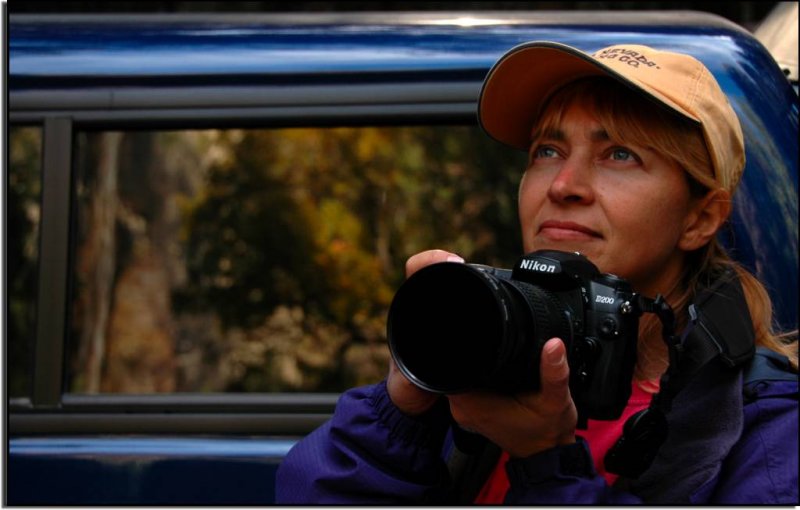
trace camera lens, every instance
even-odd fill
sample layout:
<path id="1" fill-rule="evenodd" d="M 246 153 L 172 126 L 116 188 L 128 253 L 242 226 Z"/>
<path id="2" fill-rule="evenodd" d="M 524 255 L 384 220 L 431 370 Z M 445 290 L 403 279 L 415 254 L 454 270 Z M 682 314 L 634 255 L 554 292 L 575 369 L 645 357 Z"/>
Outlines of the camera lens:
<path id="1" fill-rule="evenodd" d="M 543 343 L 553 336 L 559 336 L 567 343 L 571 338 L 564 308 L 555 296 L 537 286 L 496 276 L 490 272 L 467 264 L 441 263 L 425 267 L 410 277 L 398 290 L 390 307 L 387 334 L 391 351 L 398 367 L 416 386 L 438 393 L 451 393 L 480 388 L 514 391 L 539 388 L 539 354 Z"/>

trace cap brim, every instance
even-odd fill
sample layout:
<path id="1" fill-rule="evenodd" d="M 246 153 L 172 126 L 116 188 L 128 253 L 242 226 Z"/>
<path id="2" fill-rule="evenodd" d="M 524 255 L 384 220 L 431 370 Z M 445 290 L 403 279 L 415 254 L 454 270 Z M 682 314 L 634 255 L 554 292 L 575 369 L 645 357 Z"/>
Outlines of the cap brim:
<path id="1" fill-rule="evenodd" d="M 604 76 L 611 77 L 682 115 L 696 121 L 694 117 L 667 98 L 645 89 L 578 49 L 559 43 L 544 41 L 524 43 L 513 48 L 493 66 L 483 83 L 478 104 L 478 120 L 483 129 L 493 138 L 502 143 L 524 150 L 529 148 L 532 127 L 547 99 L 558 89 L 575 80 L 592 76 Z"/>

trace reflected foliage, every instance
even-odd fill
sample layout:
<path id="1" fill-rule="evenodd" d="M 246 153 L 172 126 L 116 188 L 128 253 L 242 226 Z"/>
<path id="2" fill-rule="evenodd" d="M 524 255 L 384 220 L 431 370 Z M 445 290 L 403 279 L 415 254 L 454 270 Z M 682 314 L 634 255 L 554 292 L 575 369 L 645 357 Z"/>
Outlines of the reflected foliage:
<path id="1" fill-rule="evenodd" d="M 386 372 L 389 356 L 385 338 L 385 317 L 395 289 L 402 282 L 405 260 L 415 252 L 435 247 L 456 251 L 469 260 L 508 266 L 520 253 L 516 212 L 516 188 L 526 157 L 493 143 L 474 126 L 427 126 L 421 127 L 308 128 L 158 133 L 104 133 L 87 135 L 82 145 L 79 178 L 80 237 L 76 267 L 79 283 L 76 291 L 72 389 L 85 392 L 241 391 L 335 391 L 380 380 Z M 109 259 L 114 270 L 100 270 Z"/>
<path id="2" fill-rule="evenodd" d="M 41 129 L 33 127 L 11 128 L 9 135 L 9 164 L 7 178 L 7 202 L 5 211 L 7 226 L 6 249 L 7 321 L 7 395 L 12 398 L 28 395 L 31 383 L 32 358 L 35 333 L 35 315 L 38 251 L 41 187 Z"/>

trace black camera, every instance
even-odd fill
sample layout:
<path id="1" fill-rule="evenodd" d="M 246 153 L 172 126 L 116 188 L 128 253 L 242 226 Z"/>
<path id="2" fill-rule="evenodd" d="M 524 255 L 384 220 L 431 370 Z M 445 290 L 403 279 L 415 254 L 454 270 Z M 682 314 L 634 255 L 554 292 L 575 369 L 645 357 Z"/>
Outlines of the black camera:
<path id="1" fill-rule="evenodd" d="M 619 277 L 601 273 L 584 255 L 543 249 L 521 257 L 512 270 L 480 265 L 443 262 L 425 267 L 408 278 L 398 290 L 389 309 L 387 336 L 392 355 L 398 367 L 411 382 L 428 391 L 447 394 L 476 389 L 487 389 L 506 393 L 538 389 L 540 385 L 539 371 L 541 347 L 549 338 L 558 337 L 565 342 L 570 373 L 570 389 L 581 419 L 616 419 L 621 415 L 630 395 L 633 368 L 635 363 L 639 318 L 642 312 L 629 284 Z"/>

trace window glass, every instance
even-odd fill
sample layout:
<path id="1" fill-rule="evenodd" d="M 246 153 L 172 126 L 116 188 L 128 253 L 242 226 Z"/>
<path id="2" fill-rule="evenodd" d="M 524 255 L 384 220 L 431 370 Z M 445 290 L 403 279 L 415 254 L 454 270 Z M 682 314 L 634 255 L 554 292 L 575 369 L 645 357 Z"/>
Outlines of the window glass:
<path id="1" fill-rule="evenodd" d="M 6 215 L 7 227 L 6 247 L 7 329 L 7 381 L 8 397 L 13 398 L 29 396 L 32 379 L 32 360 L 35 331 L 39 232 L 41 207 L 40 203 L 41 191 L 42 142 L 41 127 L 11 127 L 9 131 L 9 148 Z"/>
<path id="2" fill-rule="evenodd" d="M 385 337 L 385 319 L 393 294 L 402 281 L 406 257 L 433 246 L 460 253 L 469 260 L 508 267 L 520 253 L 515 191 L 527 157 L 496 144 L 475 126 L 408 126 L 404 127 L 314 128 L 148 132 L 88 132 L 79 134 L 77 150 L 77 215 L 70 341 L 69 391 L 81 393 L 269 392 L 335 392 L 380 380 L 387 371 L 389 355 Z"/>

